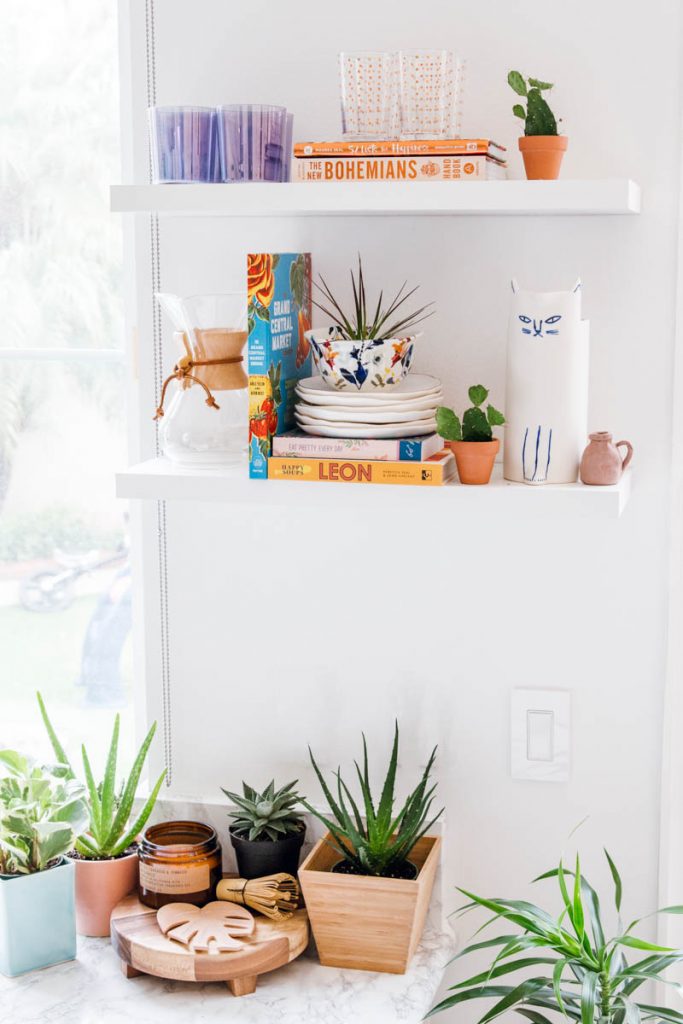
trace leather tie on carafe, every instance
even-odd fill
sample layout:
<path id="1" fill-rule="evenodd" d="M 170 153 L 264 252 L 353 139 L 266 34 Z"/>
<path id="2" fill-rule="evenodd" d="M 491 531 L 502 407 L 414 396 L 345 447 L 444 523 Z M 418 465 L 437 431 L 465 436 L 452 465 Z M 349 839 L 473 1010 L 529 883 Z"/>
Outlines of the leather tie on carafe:
<path id="1" fill-rule="evenodd" d="M 205 401 L 208 406 L 217 410 L 220 408 L 207 384 L 191 371 L 196 367 L 218 366 L 243 363 L 243 355 L 228 357 L 228 356 L 210 359 L 195 359 L 188 353 L 179 359 L 172 372 L 165 380 L 162 386 L 159 403 L 154 417 L 155 421 L 164 416 L 163 407 L 168 386 L 173 379 L 178 380 L 182 385 L 186 382 L 195 383 L 202 387 L 207 396 Z M 186 349 L 190 348 L 183 332 L 177 332 L 183 339 Z"/>

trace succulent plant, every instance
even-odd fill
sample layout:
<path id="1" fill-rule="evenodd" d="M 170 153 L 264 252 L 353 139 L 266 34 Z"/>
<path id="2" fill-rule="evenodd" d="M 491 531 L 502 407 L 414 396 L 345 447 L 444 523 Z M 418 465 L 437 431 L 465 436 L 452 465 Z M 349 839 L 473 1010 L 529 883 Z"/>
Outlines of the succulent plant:
<path id="1" fill-rule="evenodd" d="M 41 766 L 31 758 L 13 750 L 0 750 L 0 824 L 0 874 L 28 874 L 44 870 L 73 848 L 75 838 L 87 827 L 88 813 L 84 787 L 70 777 L 65 764 Z"/>
<path id="2" fill-rule="evenodd" d="M 521 103 L 517 103 L 512 107 L 514 115 L 525 121 L 525 136 L 556 136 L 558 132 L 556 119 L 542 93 L 553 89 L 553 84 L 534 78 L 525 79 L 518 71 L 509 71 L 507 82 L 516 94 L 526 98 L 527 104 L 526 111 Z"/>
<path id="3" fill-rule="evenodd" d="M 237 806 L 238 810 L 229 814 L 233 820 L 231 830 L 238 836 L 252 841 L 269 840 L 275 841 L 297 833 L 301 830 L 303 821 L 302 814 L 293 808 L 302 801 L 295 789 L 298 779 L 276 791 L 273 779 L 262 793 L 243 782 L 243 796 L 221 787 L 224 794 Z"/>
<path id="4" fill-rule="evenodd" d="M 452 409 L 442 406 L 438 407 L 436 415 L 437 433 L 444 439 L 450 441 L 465 441 L 484 442 L 492 440 L 492 427 L 503 425 L 506 421 L 504 415 L 489 403 L 485 413 L 481 407 L 488 397 L 489 391 L 482 385 L 476 385 L 469 388 L 468 395 L 473 407 L 466 410 L 461 421 Z"/>
<path id="5" fill-rule="evenodd" d="M 358 254 L 358 271 L 356 276 L 350 270 L 354 304 L 353 313 L 346 314 L 321 275 L 319 275 L 320 284 L 314 285 L 322 294 L 328 306 L 313 300 L 314 305 L 332 319 L 339 340 L 383 340 L 405 335 L 419 323 L 433 314 L 433 303 L 429 303 L 409 314 L 396 312 L 418 289 L 419 285 L 405 293 L 407 281 L 403 284 L 392 301 L 387 305 L 383 305 L 383 291 L 381 291 L 374 309 L 368 307 L 361 258 Z"/>
<path id="6" fill-rule="evenodd" d="M 400 872 L 416 843 L 438 819 L 443 812 L 443 808 L 430 819 L 429 814 L 436 785 L 427 786 L 436 753 L 434 748 L 418 785 L 410 794 L 399 812 L 394 814 L 394 792 L 398 759 L 399 731 L 396 723 L 391 757 L 379 802 L 376 808 L 371 795 L 366 738 L 363 734 L 363 770 L 354 762 L 363 800 L 364 821 L 359 807 L 342 778 L 340 770 L 335 773 L 337 782 L 337 798 L 333 796 L 309 748 L 311 761 L 335 821 L 333 821 L 302 799 L 303 805 L 326 826 L 335 841 L 331 844 L 354 873 L 363 875 L 388 876 Z"/>
<path id="7" fill-rule="evenodd" d="M 116 783 L 116 774 L 120 717 L 116 714 L 103 782 L 95 783 L 86 747 L 82 745 L 83 767 L 87 785 L 89 820 L 89 828 L 80 835 L 75 844 L 76 852 L 85 859 L 111 859 L 121 855 L 129 848 L 144 827 L 151 813 L 166 774 L 165 770 L 161 773 L 142 809 L 131 825 L 133 803 L 145 760 L 156 729 L 156 721 L 151 727 L 136 757 L 127 780 L 122 780 L 117 792 Z M 42 696 L 38 692 L 37 697 L 42 717 L 56 756 L 66 769 L 68 778 L 75 779 L 71 765 L 50 721 Z"/>

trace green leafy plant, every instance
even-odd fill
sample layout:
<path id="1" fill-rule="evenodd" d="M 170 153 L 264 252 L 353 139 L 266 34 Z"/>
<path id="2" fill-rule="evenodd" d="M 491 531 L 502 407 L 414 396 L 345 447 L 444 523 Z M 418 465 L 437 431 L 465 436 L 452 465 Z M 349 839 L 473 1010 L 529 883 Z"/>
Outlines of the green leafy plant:
<path id="1" fill-rule="evenodd" d="M 419 285 L 406 292 L 407 281 L 403 284 L 392 301 L 385 305 L 383 303 L 384 292 L 381 291 L 374 309 L 368 306 L 361 258 L 359 254 L 357 275 L 350 269 L 354 307 L 353 312 L 345 313 L 331 291 L 323 277 L 319 275 L 320 284 L 315 285 L 322 294 L 327 305 L 320 304 L 314 299 L 313 304 L 330 318 L 337 331 L 340 340 L 375 340 L 379 341 L 399 336 L 399 332 L 404 335 L 418 324 L 433 314 L 434 310 L 429 308 L 435 304 L 431 302 L 409 314 L 398 311 L 411 296 L 418 290 Z"/>
<path id="2" fill-rule="evenodd" d="M 89 818 L 84 787 L 69 777 L 65 764 L 40 766 L 31 758 L 14 751 L 5 749 L 0 751 L 0 833 L 0 874 L 28 874 L 45 870 L 72 848 L 75 839 L 86 827 Z"/>
<path id="3" fill-rule="evenodd" d="M 534 78 L 525 79 L 518 71 L 509 71 L 507 82 L 516 94 L 525 98 L 527 103 L 526 110 L 521 103 L 515 103 L 512 109 L 514 114 L 525 122 L 525 136 L 556 136 L 558 132 L 556 119 L 542 93 L 553 89 L 553 84 Z"/>
<path id="4" fill-rule="evenodd" d="M 598 894 L 581 873 L 578 855 L 574 873 L 561 864 L 534 880 L 557 878 L 563 912 L 556 918 L 528 901 L 480 897 L 460 888 L 468 901 L 461 913 L 480 906 L 493 914 L 482 927 L 501 921 L 518 927 L 521 931 L 469 944 L 455 959 L 485 949 L 497 950 L 490 966 L 449 989 L 450 994 L 432 1010 L 431 1014 L 479 998 L 496 1000 L 492 1007 L 479 1018 L 479 1024 L 486 1024 L 512 1009 L 534 1024 L 552 1024 L 544 1011 L 553 1011 L 578 1024 L 633 1024 L 653 1020 L 682 1024 L 683 1013 L 636 1000 L 636 992 L 646 982 L 664 980 L 659 976 L 668 966 L 683 960 L 683 951 L 656 945 L 636 937 L 632 932 L 642 919 L 633 920 L 624 930 L 621 919 L 622 881 L 612 858 L 605 852 L 614 887 L 614 899 L 617 915 L 616 936 L 607 939 Z M 646 955 L 633 963 L 627 962 L 624 949 L 638 950 Z M 683 906 L 670 906 L 655 913 L 683 914 Z M 511 985 L 499 980 L 523 970 L 523 980 L 515 979 Z"/>
<path id="5" fill-rule="evenodd" d="M 236 835 L 251 841 L 270 840 L 277 840 L 300 832 L 303 824 L 302 814 L 293 808 L 302 800 L 294 789 L 298 780 L 292 782 L 276 791 L 273 779 L 262 793 L 243 782 L 243 796 L 221 787 L 224 794 L 237 806 L 238 810 L 229 814 L 233 821 L 232 830 Z"/>
<path id="6" fill-rule="evenodd" d="M 302 799 L 304 806 L 326 826 L 335 841 L 331 844 L 353 873 L 364 875 L 389 876 L 401 871 L 414 846 L 428 831 L 443 813 L 443 807 L 433 818 L 429 816 L 436 784 L 428 785 L 437 747 L 433 749 L 421 779 L 398 812 L 394 812 L 394 793 L 398 760 L 399 730 L 396 722 L 391 758 L 378 805 L 374 805 L 370 785 L 366 739 L 363 734 L 363 770 L 354 762 L 362 797 L 362 812 L 342 778 L 340 768 L 335 774 L 337 782 L 337 798 L 333 796 L 309 748 L 310 758 L 331 812 L 335 816 L 333 821 Z"/>
<path id="7" fill-rule="evenodd" d="M 131 824 L 133 803 L 146 757 L 156 730 L 156 721 L 151 727 L 135 759 L 128 778 L 122 780 L 117 790 L 116 777 L 120 716 L 116 714 L 103 781 L 96 785 L 85 745 L 81 748 L 88 800 L 89 826 L 77 839 L 74 850 L 85 859 L 112 859 L 126 852 L 144 827 L 151 813 L 166 773 L 165 768 L 157 780 L 141 811 Z M 37 697 L 41 714 L 56 757 L 65 768 L 67 778 L 75 779 L 71 765 L 50 721 L 42 696 L 38 692 Z"/>
<path id="8" fill-rule="evenodd" d="M 442 406 L 438 407 L 436 415 L 437 433 L 444 439 L 450 441 L 463 441 L 486 442 L 492 440 L 492 427 L 505 424 L 505 416 L 489 403 L 485 413 L 481 407 L 488 397 L 489 391 L 482 385 L 476 385 L 469 388 L 468 393 L 472 406 L 463 413 L 462 422 L 452 409 Z"/>

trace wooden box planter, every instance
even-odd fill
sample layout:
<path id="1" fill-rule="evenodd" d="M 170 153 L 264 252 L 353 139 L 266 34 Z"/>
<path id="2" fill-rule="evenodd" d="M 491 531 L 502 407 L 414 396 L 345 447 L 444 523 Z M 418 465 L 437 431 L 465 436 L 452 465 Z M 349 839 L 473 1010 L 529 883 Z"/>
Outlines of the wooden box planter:
<path id="1" fill-rule="evenodd" d="M 299 869 L 299 877 L 321 965 L 398 974 L 405 973 L 422 935 L 440 853 L 441 837 L 426 836 L 418 841 L 409 858 L 418 868 L 416 880 L 407 880 L 332 873 L 331 868 L 340 858 L 325 840 L 332 839 L 329 834 L 315 845 Z"/>

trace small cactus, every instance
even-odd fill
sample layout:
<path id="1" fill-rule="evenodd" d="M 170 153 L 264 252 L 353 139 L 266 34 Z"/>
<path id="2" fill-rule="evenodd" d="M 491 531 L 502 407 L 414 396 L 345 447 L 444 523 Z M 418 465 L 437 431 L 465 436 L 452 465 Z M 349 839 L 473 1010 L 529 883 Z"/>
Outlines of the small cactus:
<path id="1" fill-rule="evenodd" d="M 442 406 L 437 408 L 436 419 L 438 434 L 446 441 L 462 441 L 485 442 L 492 440 L 492 427 L 502 425 L 506 422 L 503 414 L 490 404 L 486 406 L 486 413 L 481 407 L 488 397 L 489 391 L 482 385 L 475 385 L 469 388 L 468 395 L 473 407 L 466 410 L 463 415 L 462 422 L 453 410 Z"/>
<path id="2" fill-rule="evenodd" d="M 508 83 L 516 94 L 526 98 L 527 102 L 526 111 L 521 103 L 514 103 L 513 114 L 526 122 L 524 134 L 528 136 L 556 136 L 558 132 L 556 119 L 542 93 L 552 89 L 553 84 L 534 78 L 525 79 L 519 72 L 513 70 L 508 73 Z"/>

